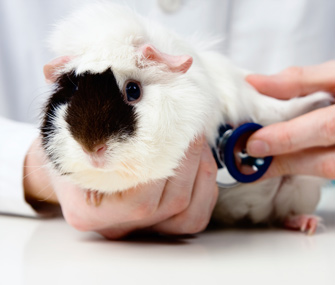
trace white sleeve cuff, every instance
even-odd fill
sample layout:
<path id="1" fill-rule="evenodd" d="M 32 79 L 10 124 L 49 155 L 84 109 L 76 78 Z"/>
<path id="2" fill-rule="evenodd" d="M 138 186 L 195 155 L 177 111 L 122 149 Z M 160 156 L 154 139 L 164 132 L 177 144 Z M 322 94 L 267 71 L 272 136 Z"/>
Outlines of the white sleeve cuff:
<path id="1" fill-rule="evenodd" d="M 25 157 L 29 148 L 35 139 L 38 137 L 39 133 L 38 129 L 32 125 L 15 122 L 2 118 L 0 118 L 0 131 L 1 135 L 0 142 L 0 213 L 19 215 L 34 217 L 41 216 L 25 201 L 23 183 L 23 170 Z"/>

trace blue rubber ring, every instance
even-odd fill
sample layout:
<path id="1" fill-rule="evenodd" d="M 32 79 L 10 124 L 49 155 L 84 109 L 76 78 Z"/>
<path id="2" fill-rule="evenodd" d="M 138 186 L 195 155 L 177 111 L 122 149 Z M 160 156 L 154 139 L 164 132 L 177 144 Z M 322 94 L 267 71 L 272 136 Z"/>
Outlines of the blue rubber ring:
<path id="1" fill-rule="evenodd" d="M 262 177 L 269 167 L 272 161 L 273 157 L 269 156 L 264 158 L 264 164 L 259 168 L 257 172 L 247 175 L 240 172 L 236 164 L 234 150 L 234 148 L 239 138 L 244 134 L 248 132 L 254 132 L 263 127 L 259 124 L 253 123 L 247 123 L 242 125 L 235 129 L 227 141 L 224 148 L 224 162 L 231 176 L 238 181 L 242 183 L 250 183 L 255 181 Z"/>

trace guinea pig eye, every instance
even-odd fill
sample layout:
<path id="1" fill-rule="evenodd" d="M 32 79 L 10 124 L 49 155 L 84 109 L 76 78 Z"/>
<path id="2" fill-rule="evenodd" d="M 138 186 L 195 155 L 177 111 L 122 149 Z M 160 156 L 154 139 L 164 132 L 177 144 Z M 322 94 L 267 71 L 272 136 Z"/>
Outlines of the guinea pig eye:
<path id="1" fill-rule="evenodd" d="M 135 103 L 140 100 L 142 94 L 142 90 L 140 85 L 138 82 L 132 81 L 127 81 L 124 88 L 124 92 L 125 100 L 129 103 Z"/>

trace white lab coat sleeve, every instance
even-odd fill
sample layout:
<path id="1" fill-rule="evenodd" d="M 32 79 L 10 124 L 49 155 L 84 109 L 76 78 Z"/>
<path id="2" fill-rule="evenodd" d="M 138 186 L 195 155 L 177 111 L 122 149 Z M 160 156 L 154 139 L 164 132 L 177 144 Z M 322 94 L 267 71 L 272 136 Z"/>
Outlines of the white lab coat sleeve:
<path id="1" fill-rule="evenodd" d="M 25 200 L 24 196 L 23 179 L 24 160 L 29 148 L 38 135 L 38 129 L 32 125 L 12 121 L 4 118 L 0 118 L 0 197 L 0 213 L 5 214 L 9 214 L 36 217 L 41 216 Z"/>

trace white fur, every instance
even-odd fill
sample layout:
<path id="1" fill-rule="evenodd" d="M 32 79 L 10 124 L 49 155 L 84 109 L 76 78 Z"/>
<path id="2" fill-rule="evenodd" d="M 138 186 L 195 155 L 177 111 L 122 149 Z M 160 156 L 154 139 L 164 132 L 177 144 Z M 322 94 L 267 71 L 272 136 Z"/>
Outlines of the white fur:
<path id="1" fill-rule="evenodd" d="M 292 118 L 329 102 L 329 95 L 320 94 L 288 101 L 281 101 L 258 94 L 244 79 L 246 72 L 235 67 L 221 54 L 210 51 L 198 51 L 184 40 L 165 29 L 142 18 L 126 8 L 112 4 L 98 3 L 81 9 L 60 23 L 51 37 L 50 44 L 57 56 L 73 56 L 72 60 L 59 71 L 59 74 L 73 70 L 78 74 L 86 72 L 99 73 L 111 67 L 120 89 L 129 78 L 141 82 L 143 90 L 143 99 L 135 105 L 139 124 L 136 136 L 121 144 L 111 139 L 108 144 L 108 162 L 105 169 L 97 169 L 91 166 L 77 142 L 72 138 L 65 121 L 66 106 L 60 108 L 55 119 L 58 130 L 47 149 L 50 152 L 57 152 L 63 172 L 73 172 L 70 178 L 84 188 L 98 190 L 108 193 L 124 190 L 142 183 L 171 176 L 180 163 L 189 144 L 198 135 L 205 132 L 208 140 L 212 145 L 215 138 L 218 125 L 227 122 L 236 126 L 248 120 L 265 125 Z M 296 200 L 286 208 L 276 202 L 284 199 L 276 193 L 285 186 L 280 178 L 258 184 L 242 185 L 235 189 L 222 191 L 216 213 L 228 221 L 236 220 L 249 215 L 255 222 L 263 221 L 272 215 L 274 210 L 281 216 L 294 212 L 300 202 Z M 149 64 L 138 52 L 140 46 L 149 43 L 163 53 L 174 55 L 191 55 L 194 60 L 192 67 L 184 74 L 169 72 L 161 64 Z M 301 177 L 298 184 L 305 185 L 305 180 Z M 311 195 L 308 199 L 315 200 L 318 195 Z M 295 189 L 284 195 L 291 197 Z M 311 207 L 305 207 L 310 213 Z"/>

